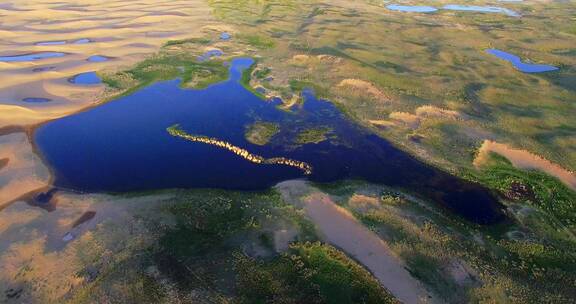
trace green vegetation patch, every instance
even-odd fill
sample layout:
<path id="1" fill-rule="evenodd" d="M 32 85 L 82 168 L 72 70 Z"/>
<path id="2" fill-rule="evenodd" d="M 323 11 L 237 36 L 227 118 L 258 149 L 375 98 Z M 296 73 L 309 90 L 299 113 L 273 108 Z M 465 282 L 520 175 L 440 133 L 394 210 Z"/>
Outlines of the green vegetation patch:
<path id="1" fill-rule="evenodd" d="M 212 40 L 208 38 L 202 37 L 198 37 L 196 38 L 192 38 L 177 40 L 170 40 L 164 44 L 164 48 L 165 47 L 180 45 L 188 43 L 204 45 L 208 45 L 208 44 L 212 43 Z"/>
<path id="2" fill-rule="evenodd" d="M 570 189 L 557 179 L 539 171 L 533 170 L 521 170 L 514 167 L 506 158 L 494 153 L 490 153 L 490 158 L 479 172 L 471 172 L 470 177 L 481 182 L 486 185 L 501 192 L 505 196 L 510 199 L 527 203 L 539 208 L 551 215 L 573 231 L 576 231 L 576 193 Z"/>
<path id="3" fill-rule="evenodd" d="M 370 273 L 334 247 L 316 242 L 312 243 L 294 243 L 290 250 L 273 261 L 265 262 L 259 262 L 242 255 L 237 255 L 235 265 L 239 278 L 237 286 L 241 297 L 241 303 L 398 303 L 379 283 Z"/>
<path id="4" fill-rule="evenodd" d="M 269 49 L 274 48 L 275 44 L 274 40 L 268 37 L 262 35 L 250 34 L 239 34 L 236 38 L 247 44 L 256 48 L 261 49 Z"/>
<path id="5" fill-rule="evenodd" d="M 253 144 L 260 145 L 266 145 L 271 139 L 275 135 L 280 131 L 280 127 L 277 123 L 257 121 L 246 128 L 245 136 L 246 140 Z"/>
<path id="6" fill-rule="evenodd" d="M 182 85 L 188 87 L 199 89 L 207 87 L 211 84 L 226 80 L 228 77 L 228 69 L 221 61 L 215 60 L 210 60 L 202 62 L 197 62 L 197 56 L 187 53 L 174 53 L 161 52 L 139 63 L 127 71 L 118 72 L 113 74 L 103 75 L 103 82 L 113 89 L 121 90 L 128 94 L 142 87 L 153 83 L 159 81 L 169 80 L 178 78 L 182 79 Z"/>
<path id="7" fill-rule="evenodd" d="M 316 144 L 324 141 L 328 139 L 328 133 L 332 132 L 332 129 L 327 127 L 317 128 L 307 129 L 302 131 L 297 135 L 296 139 L 296 143 L 301 144 L 307 144 L 312 143 Z"/>
<path id="8" fill-rule="evenodd" d="M 291 205 L 284 204 L 278 192 L 234 192 L 215 190 L 195 190 L 191 191 L 177 191 L 173 197 L 132 219 L 147 229 L 135 231 L 140 236 L 148 236 L 148 242 L 137 242 L 135 237 L 130 239 L 131 247 L 124 246 L 101 266 L 89 267 L 77 276 L 92 278 L 69 295 L 72 303 L 112 302 L 125 303 L 363 303 L 397 303 L 370 273 L 337 249 L 317 242 L 311 224 Z M 275 251 L 274 230 L 290 227 L 298 232 L 288 249 L 280 254 Z M 108 248 L 87 248 L 91 256 L 101 256 Z"/>

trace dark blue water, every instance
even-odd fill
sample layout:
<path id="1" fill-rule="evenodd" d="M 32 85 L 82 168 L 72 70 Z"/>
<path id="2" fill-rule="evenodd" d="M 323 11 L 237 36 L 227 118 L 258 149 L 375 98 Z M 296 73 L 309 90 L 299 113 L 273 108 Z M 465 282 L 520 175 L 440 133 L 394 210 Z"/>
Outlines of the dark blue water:
<path id="1" fill-rule="evenodd" d="M 99 78 L 95 72 L 85 72 L 87 73 L 83 73 L 76 75 L 69 79 L 70 82 L 75 84 L 86 85 L 90 85 L 99 84 L 101 83 L 101 79 Z"/>
<path id="2" fill-rule="evenodd" d="M 62 57 L 66 55 L 65 53 L 61 52 L 39 52 L 37 53 L 25 54 L 21 55 L 5 56 L 0 56 L 0 62 L 17 62 L 34 61 L 42 59 Z"/>
<path id="3" fill-rule="evenodd" d="M 539 73 L 553 71 L 558 70 L 558 68 L 553 66 L 541 64 L 535 64 L 525 63 L 521 61 L 520 57 L 514 55 L 497 49 L 489 49 L 485 51 L 501 59 L 508 61 L 513 64 L 515 68 L 523 72 L 528 73 Z"/>
<path id="4" fill-rule="evenodd" d="M 180 89 L 178 80 L 156 83 L 133 94 L 80 113 L 50 122 L 36 130 L 35 139 L 40 152 L 55 171 L 55 187 L 97 192 L 101 191 L 120 192 L 169 188 L 191 188 L 208 187 L 249 190 L 264 189 L 284 180 L 303 177 L 301 170 L 286 166 L 254 164 L 226 150 L 200 143 L 191 142 L 168 135 L 166 128 L 178 123 L 189 134 L 209 136 L 224 140 L 264 157 L 284 157 L 307 162 L 313 166 L 313 174 L 307 177 L 316 182 L 328 182 L 348 178 L 356 178 L 402 188 L 433 200 L 472 221 L 489 224 L 503 218 L 500 206 L 490 193 L 478 185 L 468 183 L 418 161 L 409 155 L 395 148 L 386 141 L 347 120 L 331 103 L 316 99 L 311 91 L 304 92 L 305 103 L 292 113 L 277 109 L 274 103 L 263 101 L 239 84 L 241 72 L 254 62 L 250 59 L 235 59 L 231 65 L 231 76 L 229 80 L 202 90 Z M 271 121 L 281 124 L 281 130 L 268 145 L 260 146 L 249 143 L 244 136 L 245 128 L 256 121 Z M 330 127 L 336 138 L 319 143 L 300 146 L 294 144 L 299 132 L 311 127 Z"/>

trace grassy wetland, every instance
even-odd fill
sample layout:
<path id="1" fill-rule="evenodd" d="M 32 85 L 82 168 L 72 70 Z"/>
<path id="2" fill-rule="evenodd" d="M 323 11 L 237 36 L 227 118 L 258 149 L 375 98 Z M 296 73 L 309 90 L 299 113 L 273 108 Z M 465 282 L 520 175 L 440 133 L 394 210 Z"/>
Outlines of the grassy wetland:
<path id="1" fill-rule="evenodd" d="M 391 295 L 359 264 L 334 247 L 319 242 L 313 226 L 301 213 L 298 208 L 283 201 L 279 192 L 229 192 L 214 190 L 195 190 L 191 191 L 168 191 L 152 194 L 135 194 L 123 197 L 68 195 L 60 196 L 61 202 L 72 210 L 81 206 L 97 210 L 97 214 L 109 213 L 104 217 L 97 217 L 93 227 L 85 234 L 54 254 L 42 254 L 46 244 L 27 240 L 0 255 L 3 262 L 11 261 L 16 268 L 7 268 L 2 273 L 2 286 L 9 290 L 5 295 L 7 301 L 40 299 L 45 303 L 100 303 L 104 302 L 147 303 L 397 303 Z M 48 281 L 44 281 L 47 263 L 61 268 Z M 38 219 L 28 217 L 18 224 L 22 227 L 35 223 Z M 51 215 L 54 219 L 67 217 L 60 210 Z M 13 208 L 12 214 L 23 215 L 24 210 Z M 7 233 L 35 233 L 26 228 L 18 232 L 12 231 Z M 43 256 L 28 260 L 29 255 Z M 139 208 L 134 208 L 136 204 L 144 204 Z M 12 255 L 22 253 L 22 258 Z M 125 240 L 120 246 L 119 239 Z"/>
<path id="2" fill-rule="evenodd" d="M 167 6 L 173 34 L 154 32 L 150 26 L 164 16 L 145 15 L 128 22 L 128 28 L 144 27 L 151 47 L 123 32 L 105 66 L 96 70 L 105 87 L 95 100 L 110 101 L 134 93 L 159 82 L 177 79 L 183 89 L 199 91 L 230 78 L 229 61 L 239 57 L 251 57 L 255 63 L 243 72 L 239 83 L 251 92 L 294 118 L 305 105 L 304 91 L 311 89 L 316 96 L 333 103 L 346 117 L 423 161 L 488 188 L 505 207 L 506 219 L 494 225 L 476 225 L 452 214 L 415 191 L 353 180 L 320 184 L 298 181 L 260 192 L 201 189 L 179 189 L 111 195 L 59 191 L 49 201 L 51 212 L 41 210 L 36 194 L 51 185 L 51 175 L 29 142 L 32 136 L 10 131 L 0 137 L 0 195 L 0 302 L 95 303 L 398 303 L 405 295 L 383 280 L 370 257 L 355 255 L 351 248 L 335 242 L 311 213 L 311 205 L 321 201 L 338 209 L 339 218 L 361 225 L 365 234 L 382 243 L 395 266 L 407 271 L 418 286 L 422 303 L 576 303 L 576 191 L 571 183 L 576 169 L 576 42 L 575 4 L 568 1 L 472 1 L 465 4 L 504 7 L 515 14 L 450 10 L 443 7 L 453 1 L 422 1 L 414 4 L 438 8 L 427 13 L 394 11 L 381 1 L 307 0 L 210 0 L 193 2 L 181 14 L 178 2 Z M 52 108 L 51 102 L 15 111 L 12 104 L 0 106 L 8 110 L 0 122 L 1 126 L 27 125 L 63 116 L 90 105 L 86 103 Z M 250 122 L 234 131 L 257 149 L 284 142 L 279 137 L 287 127 L 252 114 Z M 330 127 L 302 125 L 291 129 L 290 146 L 344 145 Z M 267 160 L 243 148 L 212 137 L 188 134 L 167 124 L 162 133 L 224 149 L 258 162 Z M 527 63 L 551 65 L 559 69 L 542 73 L 523 73 L 508 62 L 485 52 L 489 49 L 503 50 Z M 59 73 L 48 72 L 50 82 L 36 98 L 51 97 L 58 107 L 64 86 L 56 84 Z M 486 141 L 529 155 L 519 160 L 512 155 L 482 149 Z M 92 54 L 95 50 L 81 52 L 65 38 L 61 60 Z M 0 98 L 15 96 L 10 89 L 22 83 L 12 80 L 0 88 Z M 99 29 L 90 43 L 105 46 L 107 30 Z M 12 63 L 0 62 L 0 73 L 24 70 Z M 72 102 L 87 92 L 75 88 L 66 98 Z M 83 11 L 73 4 L 53 11 Z M 16 11 L 10 4 L 0 7 L 0 13 Z M 118 12 L 118 19 L 131 10 L 130 6 Z M 26 45 L 19 37 L 16 51 Z M 36 47 L 53 46 L 50 39 Z M 41 80 L 29 78 L 35 89 Z M 277 158 L 283 166 L 292 159 Z M 88 72 L 75 67 L 67 72 Z"/>

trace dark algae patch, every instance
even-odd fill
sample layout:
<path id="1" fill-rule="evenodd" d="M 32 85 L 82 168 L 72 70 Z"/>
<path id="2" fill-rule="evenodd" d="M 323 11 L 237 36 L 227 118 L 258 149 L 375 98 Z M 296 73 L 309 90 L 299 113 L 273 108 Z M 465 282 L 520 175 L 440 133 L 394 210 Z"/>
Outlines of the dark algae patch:
<path id="1" fill-rule="evenodd" d="M 151 84 L 145 88 L 93 109 L 48 123 L 37 130 L 35 138 L 40 152 L 54 169 L 56 186 L 87 191 L 102 191 L 123 192 L 170 188 L 190 188 L 213 187 L 227 189 L 265 189 L 281 181 L 304 176 L 302 170 L 288 166 L 262 166 L 213 145 L 187 141 L 167 134 L 166 129 L 176 124 L 188 133 L 217 139 L 265 158 L 281 158 L 297 160 L 308 164 L 315 170 L 307 177 L 312 181 L 325 182 L 354 178 L 400 187 L 433 200 L 472 221 L 480 223 L 492 223 L 502 220 L 501 206 L 490 192 L 476 184 L 464 181 L 423 163 L 346 119 L 331 103 L 317 99 L 308 89 L 303 92 L 304 104 L 291 112 L 283 111 L 255 96 L 240 83 L 242 72 L 253 64 L 252 59 L 236 59 L 231 62 L 229 79 L 200 90 L 181 89 L 182 84 L 193 78 L 153 82 L 183 75 L 173 64 L 161 68 L 146 61 L 127 73 L 141 84 Z M 266 146 L 255 145 L 246 140 L 245 129 L 258 121 L 274 122 L 282 127 Z M 311 145 L 293 146 L 302 129 L 327 130 L 336 138 Z M 183 68 L 221 71 L 223 65 L 217 62 L 193 63 L 186 62 Z M 318 141 L 317 131 L 307 136 Z M 162 62 L 168 58 L 158 57 L 149 60 Z M 60 145 L 62 138 L 66 138 L 67 146 Z"/>

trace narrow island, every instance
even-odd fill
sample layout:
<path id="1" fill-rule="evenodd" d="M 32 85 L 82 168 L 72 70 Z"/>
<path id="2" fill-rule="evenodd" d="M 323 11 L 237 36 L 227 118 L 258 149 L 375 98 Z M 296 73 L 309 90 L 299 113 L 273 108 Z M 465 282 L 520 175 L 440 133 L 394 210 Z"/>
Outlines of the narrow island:
<path id="1" fill-rule="evenodd" d="M 266 158 L 251 153 L 247 150 L 233 145 L 225 141 L 205 136 L 192 135 L 187 133 L 177 124 L 167 128 L 168 133 L 173 136 L 182 138 L 189 141 L 204 143 L 226 149 L 238 155 L 251 162 L 258 164 L 270 164 L 291 166 L 299 169 L 303 171 L 306 176 L 312 174 L 312 167 L 307 163 L 282 157 Z"/>

